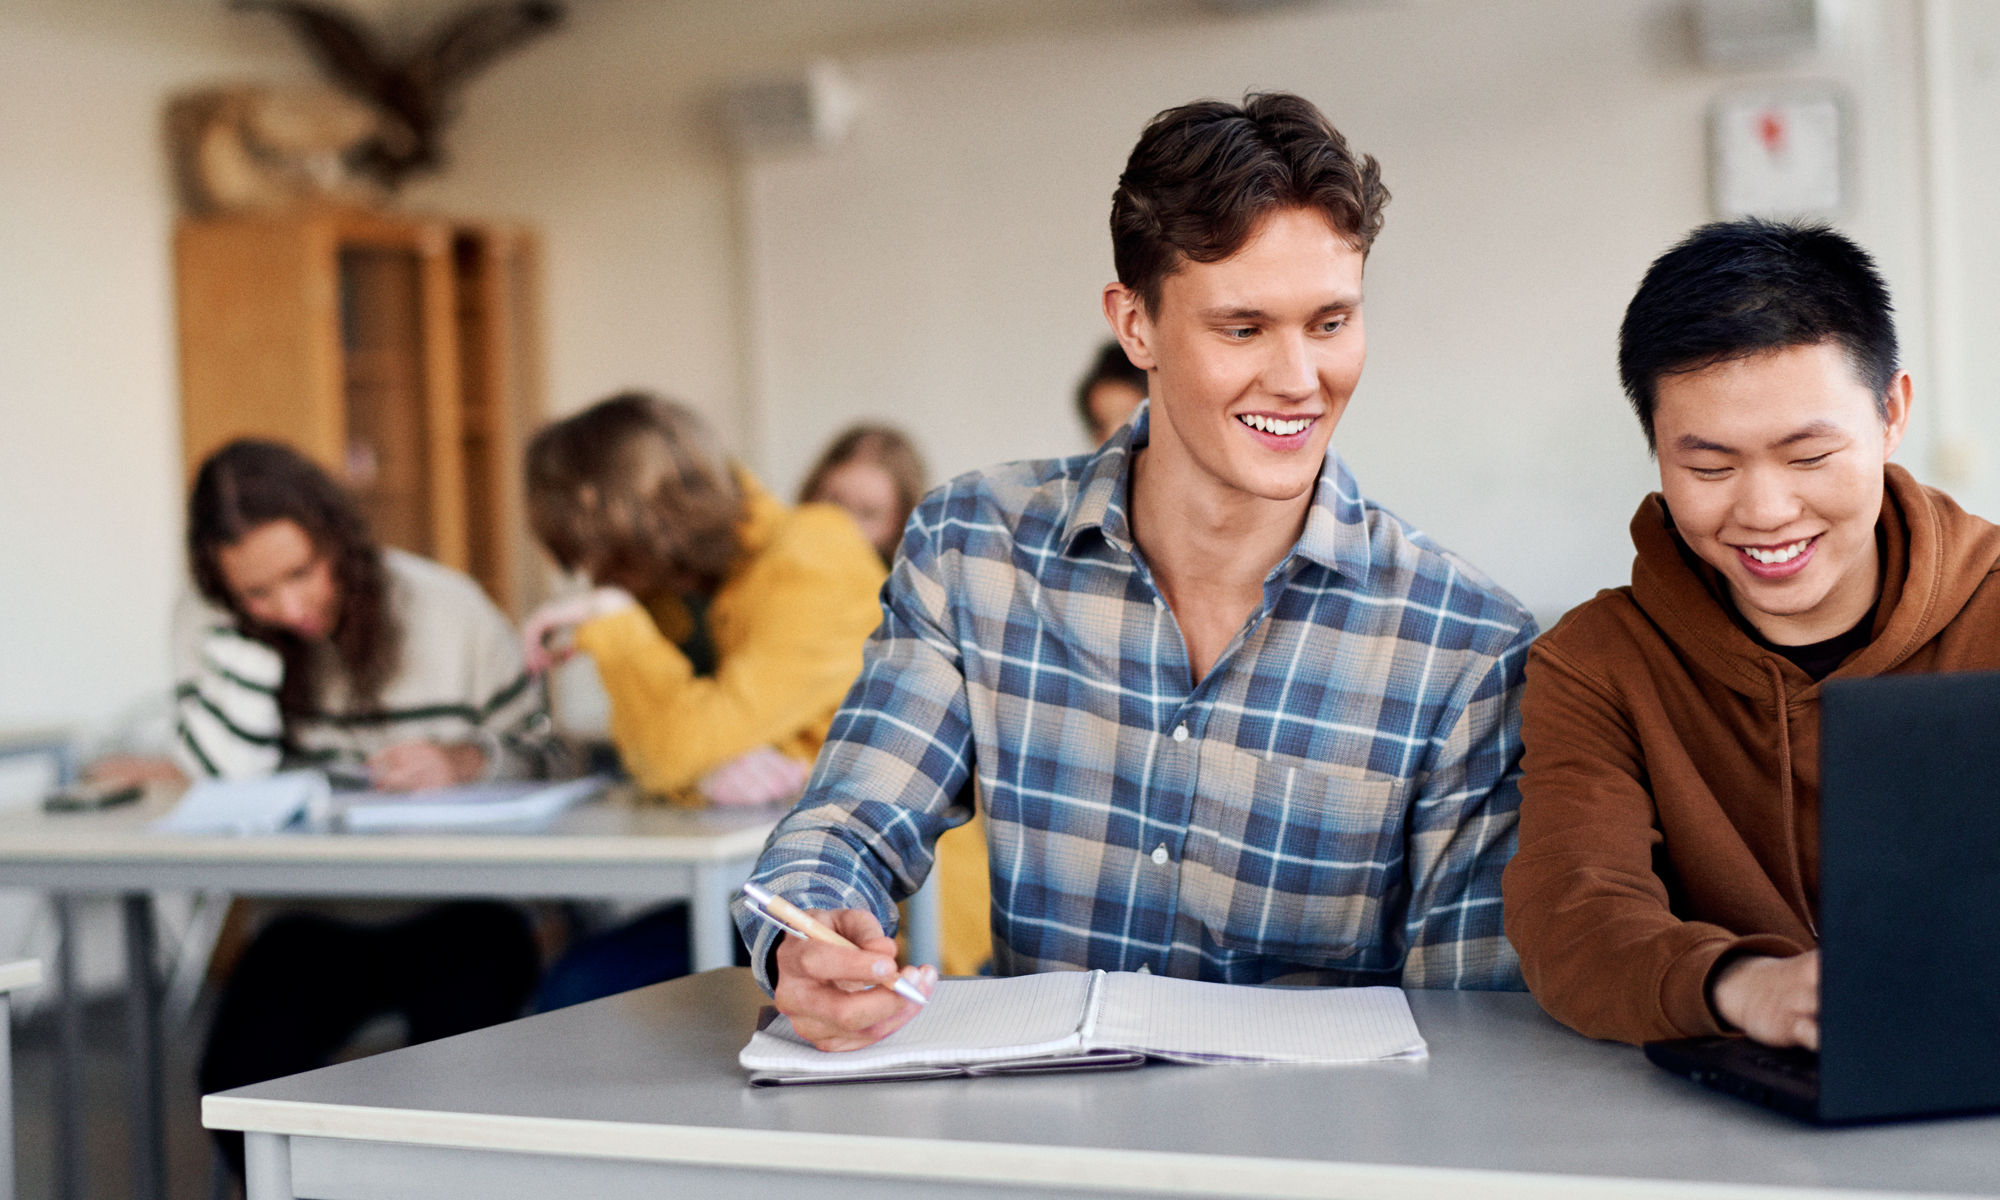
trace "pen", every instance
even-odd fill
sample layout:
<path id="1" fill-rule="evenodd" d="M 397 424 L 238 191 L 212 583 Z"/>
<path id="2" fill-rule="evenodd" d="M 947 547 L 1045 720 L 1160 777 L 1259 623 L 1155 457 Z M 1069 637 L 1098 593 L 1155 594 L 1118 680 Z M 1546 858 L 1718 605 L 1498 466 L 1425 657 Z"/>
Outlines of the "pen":
<path id="1" fill-rule="evenodd" d="M 786 932 L 809 939 L 858 950 L 852 942 L 779 896 L 753 883 L 746 882 L 742 888 L 749 910 L 764 921 Z M 928 997 L 909 979 L 899 975 L 890 986 L 899 995 L 921 1006 L 928 1004 Z"/>

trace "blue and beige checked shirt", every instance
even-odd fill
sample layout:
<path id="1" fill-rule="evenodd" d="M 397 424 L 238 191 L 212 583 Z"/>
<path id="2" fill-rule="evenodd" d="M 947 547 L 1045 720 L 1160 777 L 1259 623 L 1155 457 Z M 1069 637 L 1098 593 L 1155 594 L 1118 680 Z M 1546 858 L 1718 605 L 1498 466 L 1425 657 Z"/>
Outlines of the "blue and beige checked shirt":
<path id="1" fill-rule="evenodd" d="M 1143 415 L 1093 455 L 973 472 L 929 494 L 910 521 L 862 672 L 836 717 L 803 799 L 774 832 L 752 878 L 806 908 L 865 908 L 893 929 L 895 901 L 917 889 L 931 868 L 935 837 L 983 804 L 989 840 L 996 969 L 1004 975 L 1056 969 L 1136 970 L 1225 982 L 1305 981 L 1475 988 L 1519 988 L 1518 960 L 1503 937 L 1499 878 L 1516 836 L 1519 689 L 1534 621 L 1510 595 L 1363 496 L 1338 455 L 1329 452 L 1300 541 L 1265 580 L 1261 605 L 1197 687 L 1178 627 L 1132 538 L 1126 509 L 1131 448 L 1146 443 Z M 738 917 L 765 987 L 774 932 L 739 909 Z"/>

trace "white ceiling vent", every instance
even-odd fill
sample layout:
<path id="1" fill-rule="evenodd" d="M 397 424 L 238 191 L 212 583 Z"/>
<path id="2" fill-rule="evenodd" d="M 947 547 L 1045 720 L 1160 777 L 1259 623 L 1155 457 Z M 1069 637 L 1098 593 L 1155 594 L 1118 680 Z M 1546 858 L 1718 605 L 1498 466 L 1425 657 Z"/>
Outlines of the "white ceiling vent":
<path id="1" fill-rule="evenodd" d="M 740 153 L 809 148 L 824 149 L 838 144 L 849 132 L 858 106 L 854 90 L 833 62 L 822 61 L 789 76 L 749 81 L 733 85 L 723 99 L 722 113 L 728 140 Z"/>
<path id="2" fill-rule="evenodd" d="M 1696 0 L 1694 18 L 1702 60 L 1712 67 L 1759 67 L 1810 57 L 1819 49 L 1826 21 L 1822 0 Z"/>

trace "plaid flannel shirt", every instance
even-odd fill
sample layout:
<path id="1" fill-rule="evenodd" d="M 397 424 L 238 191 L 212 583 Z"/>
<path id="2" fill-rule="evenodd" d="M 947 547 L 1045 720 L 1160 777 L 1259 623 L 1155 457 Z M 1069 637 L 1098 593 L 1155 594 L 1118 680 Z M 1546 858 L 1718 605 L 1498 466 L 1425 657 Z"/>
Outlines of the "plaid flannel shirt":
<path id="1" fill-rule="evenodd" d="M 1126 509 L 1131 452 L 1147 438 L 1144 414 L 1091 456 L 1007 466 L 964 476 L 931 493 L 912 516 L 858 680 L 838 713 L 802 800 L 772 834 L 752 879 L 806 907 L 868 909 L 893 931 L 896 903 L 923 883 L 937 836 L 983 804 L 990 852 L 995 968 L 1002 974 L 1100 967 L 1246 984 L 1276 979 L 1472 988 L 1520 988 L 1518 960 L 1503 936 L 1499 878 L 1516 840 L 1519 692 L 1534 621 L 1509 594 L 1362 495 L 1339 456 L 1329 451 L 1300 541 L 1265 579 L 1262 603 L 1198 686 L 1177 625 L 1133 541 Z M 775 933 L 739 908 L 737 917 L 766 988 Z"/>

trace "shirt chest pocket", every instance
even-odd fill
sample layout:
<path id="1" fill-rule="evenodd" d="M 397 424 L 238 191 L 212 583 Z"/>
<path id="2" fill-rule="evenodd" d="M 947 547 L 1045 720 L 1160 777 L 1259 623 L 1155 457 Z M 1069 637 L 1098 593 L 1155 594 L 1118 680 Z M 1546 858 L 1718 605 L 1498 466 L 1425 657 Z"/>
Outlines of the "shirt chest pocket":
<path id="1" fill-rule="evenodd" d="M 1410 780 L 1341 766 L 1290 759 L 1263 759 L 1229 747 L 1205 746 L 1181 875 L 1180 903 L 1222 947 L 1309 966 L 1372 969 L 1392 965 L 1401 939 L 1384 931 L 1384 896 L 1403 885 L 1402 835 Z"/>

